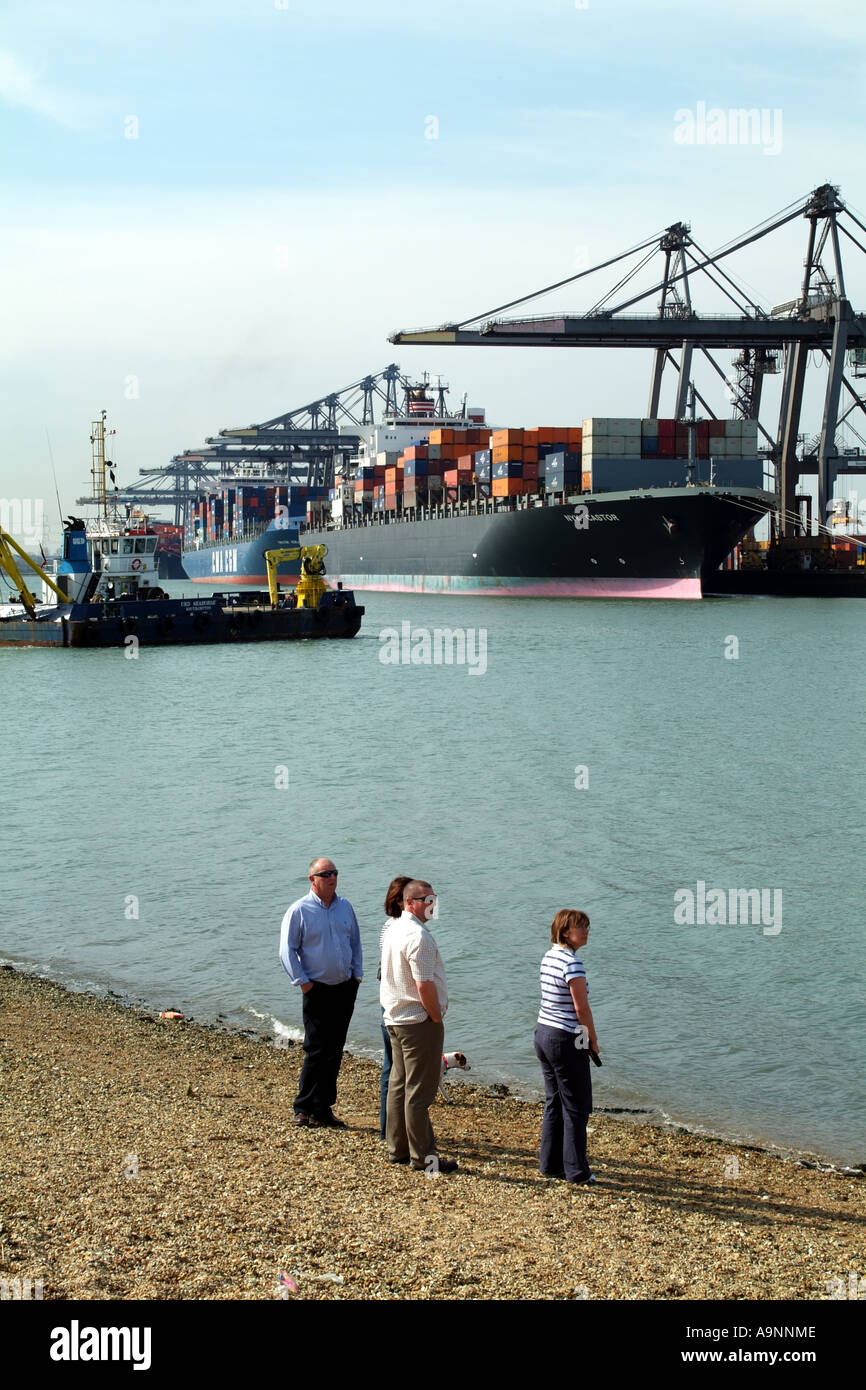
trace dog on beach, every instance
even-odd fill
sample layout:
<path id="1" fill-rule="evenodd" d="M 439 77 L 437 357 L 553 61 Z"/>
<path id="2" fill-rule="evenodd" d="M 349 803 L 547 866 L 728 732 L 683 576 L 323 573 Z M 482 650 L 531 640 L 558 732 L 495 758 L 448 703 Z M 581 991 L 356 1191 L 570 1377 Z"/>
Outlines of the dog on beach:
<path id="1" fill-rule="evenodd" d="M 462 1052 L 456 1051 L 442 1055 L 442 1066 L 439 1085 L 439 1092 L 444 1102 L 450 1104 L 444 1088 L 444 1081 L 447 1071 L 454 1069 L 470 1070 L 466 1057 Z"/>

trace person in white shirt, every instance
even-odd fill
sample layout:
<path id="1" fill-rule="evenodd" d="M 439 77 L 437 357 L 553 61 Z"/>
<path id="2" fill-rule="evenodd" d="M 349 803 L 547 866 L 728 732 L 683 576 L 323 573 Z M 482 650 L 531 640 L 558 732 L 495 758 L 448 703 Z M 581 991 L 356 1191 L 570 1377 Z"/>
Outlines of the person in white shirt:
<path id="1" fill-rule="evenodd" d="M 411 880 L 403 892 L 404 912 L 383 932 L 380 998 L 392 1047 L 393 1063 L 388 1087 L 386 1137 L 390 1162 L 409 1164 L 413 1169 L 430 1173 L 450 1173 L 458 1170 L 456 1161 L 438 1156 L 429 1111 L 439 1085 L 444 1037 L 443 1019 L 449 1003 L 444 969 L 439 951 L 428 925 L 437 897 L 427 881 Z"/>

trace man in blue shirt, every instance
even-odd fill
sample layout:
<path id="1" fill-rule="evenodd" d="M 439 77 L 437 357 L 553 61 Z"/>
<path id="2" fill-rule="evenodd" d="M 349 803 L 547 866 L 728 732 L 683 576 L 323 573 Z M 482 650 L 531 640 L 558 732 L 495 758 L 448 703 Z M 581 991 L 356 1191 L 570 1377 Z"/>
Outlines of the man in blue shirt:
<path id="1" fill-rule="evenodd" d="M 346 1124 L 332 1113 L 343 1050 L 363 969 L 360 932 L 352 905 L 336 893 L 338 870 L 327 857 L 312 860 L 309 871 L 311 892 L 291 905 L 281 922 L 280 959 L 284 970 L 303 993 L 304 1049 L 305 1057 L 294 1107 L 295 1125 L 346 1128 Z"/>

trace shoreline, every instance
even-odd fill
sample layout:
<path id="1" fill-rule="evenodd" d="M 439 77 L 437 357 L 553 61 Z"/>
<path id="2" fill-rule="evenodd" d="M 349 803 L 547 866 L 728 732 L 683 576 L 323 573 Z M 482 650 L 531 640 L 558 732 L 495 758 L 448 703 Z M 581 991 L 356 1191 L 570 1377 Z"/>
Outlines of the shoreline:
<path id="1" fill-rule="evenodd" d="M 41 1279 L 47 1299 L 272 1299 L 280 1296 L 280 1270 L 296 1285 L 282 1296 L 297 1299 L 425 1299 L 826 1300 L 835 1281 L 863 1271 L 866 1188 L 862 1173 L 821 1170 L 689 1132 L 638 1125 L 595 1111 L 590 1121 L 590 1155 L 600 1182 L 588 1191 L 543 1178 L 537 1170 L 541 1106 L 462 1083 L 431 1111 L 442 1154 L 459 1158 L 461 1173 L 435 1178 L 388 1165 L 378 1133 L 378 1067 L 372 1061 L 345 1055 L 336 1109 L 351 1127 L 345 1131 L 296 1129 L 289 1119 L 303 1052 L 207 1024 L 161 1021 L 153 1013 L 5 967 L 1 968 L 0 1147 L 5 1178 L 0 1207 L 0 1279 Z"/>
<path id="2" fill-rule="evenodd" d="M 634 1106 L 594 1106 L 592 1115 L 616 1117 L 621 1123 L 667 1132 L 677 1132 L 751 1152 L 758 1152 L 785 1162 L 791 1162 L 803 1167 L 858 1176 L 866 1173 L 866 1152 L 862 1163 L 844 1163 L 815 1148 L 799 1148 L 750 1135 L 737 1135 L 669 1116 L 662 1107 L 649 1100 Z M 153 1017 L 163 1008 L 174 1007 L 164 1003 L 160 1006 L 146 997 L 122 993 L 91 980 L 82 983 L 81 979 L 57 980 L 40 965 L 30 962 L 25 965 L 16 964 L 7 957 L 0 956 L 0 972 L 11 969 L 15 974 L 46 981 L 73 995 L 86 994 Z M 284 1024 L 273 1015 L 261 1013 L 249 1005 L 242 1007 L 262 1024 L 243 1027 L 222 1013 L 203 1020 L 195 1015 L 184 1015 L 184 1023 L 252 1039 L 281 1051 L 276 1025 L 284 1030 L 283 1037 L 296 1032 L 295 1045 L 303 1039 L 303 1029 Z M 475 1084 L 468 1081 L 463 1073 L 457 1072 L 449 1082 L 485 1094 L 507 1095 L 519 1102 L 540 1107 L 543 1102 L 543 1087 L 539 1084 L 536 1095 L 526 1095 L 523 1083 L 505 1075 Z M 345 1055 L 379 1068 L 381 1048 L 363 1045 L 359 1051 L 346 1050 Z M 270 1020 L 273 1029 L 266 1028 L 264 1020 Z"/>

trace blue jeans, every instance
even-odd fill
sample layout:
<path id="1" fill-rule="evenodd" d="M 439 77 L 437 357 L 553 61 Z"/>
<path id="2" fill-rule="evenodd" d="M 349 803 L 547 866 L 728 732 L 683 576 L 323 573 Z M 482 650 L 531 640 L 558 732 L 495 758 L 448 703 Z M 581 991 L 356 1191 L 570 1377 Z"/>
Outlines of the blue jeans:
<path id="1" fill-rule="evenodd" d="M 383 1020 L 381 1026 L 384 1047 L 384 1055 L 381 1075 L 380 1092 L 380 1138 L 384 1141 L 386 1137 L 386 1121 L 388 1088 L 392 1064 L 392 1052 L 391 1039 Z M 384 1009 L 382 1008 L 381 1013 L 384 1019 Z"/>
<path id="2" fill-rule="evenodd" d="M 547 1176 L 564 1176 L 571 1182 L 585 1182 L 591 1175 L 586 1153 L 586 1124 L 593 1105 L 589 1055 L 586 1050 L 578 1051 L 574 1045 L 574 1034 L 538 1023 L 534 1037 L 535 1051 L 542 1069 L 545 1085 L 545 1096 L 540 1155 L 540 1171 Z"/>

